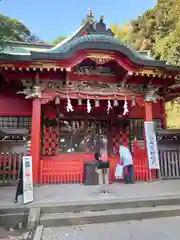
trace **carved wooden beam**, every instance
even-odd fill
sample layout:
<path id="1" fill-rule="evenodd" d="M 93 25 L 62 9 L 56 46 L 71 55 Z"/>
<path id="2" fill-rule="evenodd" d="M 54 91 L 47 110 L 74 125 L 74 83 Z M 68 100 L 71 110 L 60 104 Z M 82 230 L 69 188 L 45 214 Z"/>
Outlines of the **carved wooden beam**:
<path id="1" fill-rule="evenodd" d="M 133 74 L 133 72 L 128 71 L 121 82 L 121 85 L 123 88 L 126 84 L 128 80 Z"/>
<path id="2" fill-rule="evenodd" d="M 51 71 L 55 72 L 58 71 L 63 71 L 63 68 L 57 66 L 55 62 L 53 63 L 40 62 L 36 62 L 32 63 L 20 63 L 22 64 L 17 63 L 11 64 L 12 63 L 2 64 L 0 62 L 1 68 L 2 69 L 6 71 L 10 71 L 9 70 L 17 72 L 17 71 L 22 72 L 27 71 L 31 71 L 29 70 L 36 72 L 34 71 L 38 71 L 37 70 L 41 72 L 46 71 L 50 72 Z"/>
<path id="3" fill-rule="evenodd" d="M 51 99 L 55 99 L 55 97 L 59 96 L 61 100 L 62 99 L 66 99 L 67 97 L 67 93 L 68 93 L 68 97 L 72 99 L 87 99 L 87 95 L 89 99 L 92 99 L 97 100 L 95 99 L 102 100 L 124 100 L 125 95 L 127 100 L 138 99 L 142 99 L 144 98 L 143 94 L 138 94 L 136 95 L 130 92 L 126 91 L 116 91 L 118 92 L 110 91 L 105 91 L 103 90 L 102 92 L 98 91 L 85 90 L 80 92 L 78 91 L 70 90 L 67 92 L 68 91 L 60 90 L 53 91 L 49 90 L 44 90 L 42 93 L 42 98 L 47 99 L 45 98 Z"/>
<path id="4" fill-rule="evenodd" d="M 106 53 L 90 53 L 88 54 L 88 58 L 89 58 L 94 61 L 97 63 L 95 64 L 103 64 L 107 62 L 108 62 L 113 59 L 111 55 Z"/>
<path id="5" fill-rule="evenodd" d="M 147 102 L 152 102 L 156 103 L 157 101 L 158 100 L 162 98 L 158 95 L 158 94 L 156 89 L 151 89 L 147 90 L 147 91 L 145 95 L 144 100 Z"/>
<path id="6" fill-rule="evenodd" d="M 46 104 L 54 100 L 53 96 L 45 96 L 44 98 L 44 95 L 41 99 L 41 104 Z"/>
<path id="7" fill-rule="evenodd" d="M 138 71 L 138 75 L 150 77 L 156 77 L 166 79 L 170 79 L 178 77 L 176 75 L 178 74 L 174 74 L 168 73 L 166 71 L 159 69 L 148 69 L 142 68 Z"/>

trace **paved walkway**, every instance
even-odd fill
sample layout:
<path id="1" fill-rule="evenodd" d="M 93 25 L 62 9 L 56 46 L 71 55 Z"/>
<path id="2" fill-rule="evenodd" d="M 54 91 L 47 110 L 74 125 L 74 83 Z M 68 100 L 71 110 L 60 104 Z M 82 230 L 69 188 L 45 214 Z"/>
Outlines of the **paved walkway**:
<path id="1" fill-rule="evenodd" d="M 28 232 L 23 232 L 19 230 L 9 229 L 11 230 L 4 229 L 4 228 L 0 226 L 0 240 L 11 240 L 9 239 L 14 240 L 32 240 L 34 235 L 34 233 L 30 231 Z"/>
<path id="2" fill-rule="evenodd" d="M 114 183 L 109 186 L 109 194 L 105 195 L 99 195 L 99 186 L 86 186 L 78 184 L 68 184 L 50 185 L 36 186 L 34 189 L 34 195 L 35 201 L 28 205 L 45 205 L 62 203 L 67 202 L 81 202 L 88 201 L 110 199 L 117 199 L 121 200 L 135 198 L 140 199 L 145 198 L 149 198 L 172 197 L 170 196 L 176 197 L 180 197 L 180 180 L 170 180 L 166 181 L 160 181 L 149 183 L 142 182 L 138 182 L 132 185 L 125 185 L 121 183 Z M 0 207 L 16 206 L 13 202 L 14 197 L 16 188 L 14 187 L 0 187 Z"/>
<path id="3" fill-rule="evenodd" d="M 42 238 L 44 240 L 85 240 L 83 239 L 90 240 L 108 240 L 110 239 L 115 240 L 119 239 L 128 240 L 140 240 L 144 239 L 149 240 L 179 240 L 180 231 L 179 227 L 180 217 L 171 217 L 173 218 L 151 219 L 139 221 L 122 222 L 116 223 L 96 224 L 80 226 L 65 227 L 57 228 L 45 228 Z"/>

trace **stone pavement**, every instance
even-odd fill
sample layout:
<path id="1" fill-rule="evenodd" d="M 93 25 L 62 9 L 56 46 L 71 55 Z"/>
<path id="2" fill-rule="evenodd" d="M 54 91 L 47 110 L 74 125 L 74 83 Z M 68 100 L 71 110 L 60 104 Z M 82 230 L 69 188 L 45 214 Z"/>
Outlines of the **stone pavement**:
<path id="1" fill-rule="evenodd" d="M 180 229 L 179 227 L 180 217 L 171 217 L 173 218 L 152 219 L 139 221 L 135 221 L 116 223 L 100 224 L 96 224 L 80 226 L 69 227 L 51 228 L 45 228 L 43 234 L 42 239 L 45 240 L 87 240 L 108 240 L 110 239 L 115 240 L 119 239 L 128 240 L 144 240 L 142 239 L 151 240 L 180 240 Z"/>
<path id="2" fill-rule="evenodd" d="M 109 194 L 105 195 L 99 195 L 99 186 L 86 186 L 78 184 L 64 184 L 50 185 L 36 186 L 34 189 L 34 195 L 35 201 L 27 206 L 39 206 L 69 202 L 81 202 L 103 200 L 114 200 L 137 199 L 142 199 L 166 197 L 180 197 L 180 180 L 170 180 L 166 181 L 156 181 L 151 183 L 139 182 L 132 185 L 125 185 L 122 183 L 116 183 L 109 185 Z M 16 206 L 18 205 L 13 203 L 16 187 L 0 187 L 0 207 L 5 207 Z"/>
<path id="3" fill-rule="evenodd" d="M 0 227 L 0 240 L 32 240 L 34 235 L 33 232 L 29 231 L 30 232 L 23 232 L 22 230 L 18 230 L 10 229 L 8 230 L 2 227 Z"/>

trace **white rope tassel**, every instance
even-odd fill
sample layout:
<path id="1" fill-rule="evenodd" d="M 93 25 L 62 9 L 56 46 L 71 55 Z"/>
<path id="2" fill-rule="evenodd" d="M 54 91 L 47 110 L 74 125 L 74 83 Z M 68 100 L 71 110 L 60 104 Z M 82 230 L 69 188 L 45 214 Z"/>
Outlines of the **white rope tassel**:
<path id="1" fill-rule="evenodd" d="M 135 99 L 132 99 L 132 106 L 133 108 L 136 104 Z"/>
<path id="2" fill-rule="evenodd" d="M 91 105 L 89 98 L 87 101 L 87 113 L 90 113 L 92 108 Z"/>
<path id="3" fill-rule="evenodd" d="M 124 115 L 125 115 L 129 112 L 128 108 L 128 104 L 126 99 L 125 99 L 123 108 L 124 108 L 123 116 Z"/>
<path id="4" fill-rule="evenodd" d="M 73 112 L 73 110 L 74 112 L 73 107 L 71 103 L 71 101 L 68 96 L 67 101 L 67 112 Z"/>
<path id="5" fill-rule="evenodd" d="M 112 101 L 108 100 L 107 112 L 109 115 L 109 113 L 112 108 L 111 102 Z"/>

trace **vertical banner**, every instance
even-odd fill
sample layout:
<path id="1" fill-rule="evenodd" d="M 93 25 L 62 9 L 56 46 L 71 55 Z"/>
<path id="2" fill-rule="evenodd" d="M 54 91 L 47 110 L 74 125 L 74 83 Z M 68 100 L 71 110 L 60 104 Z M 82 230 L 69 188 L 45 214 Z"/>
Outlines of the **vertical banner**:
<path id="1" fill-rule="evenodd" d="M 24 204 L 28 203 L 33 201 L 33 184 L 32 167 L 32 156 L 24 156 L 23 159 L 23 200 Z"/>
<path id="2" fill-rule="evenodd" d="M 148 159 L 149 169 L 160 169 L 159 158 L 157 144 L 156 136 L 155 131 L 154 122 L 145 122 L 145 133 L 147 149 Z"/>

